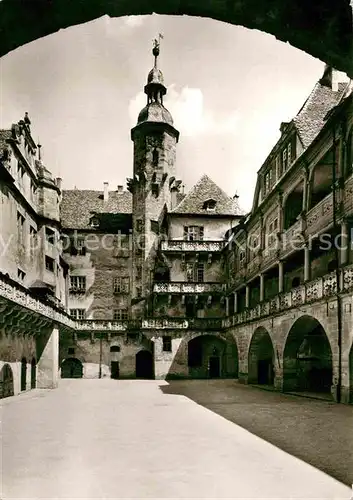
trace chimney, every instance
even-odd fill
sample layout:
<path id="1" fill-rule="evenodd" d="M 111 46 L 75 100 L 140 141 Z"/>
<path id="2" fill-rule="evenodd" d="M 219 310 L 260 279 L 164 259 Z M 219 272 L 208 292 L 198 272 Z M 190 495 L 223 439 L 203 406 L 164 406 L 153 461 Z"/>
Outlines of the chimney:
<path id="1" fill-rule="evenodd" d="M 108 190 L 109 185 L 108 182 L 104 182 L 104 190 L 103 199 L 106 203 L 107 202 L 109 197 Z"/>
<path id="2" fill-rule="evenodd" d="M 123 185 L 118 185 L 117 188 L 118 193 L 122 193 L 124 189 Z"/>
<path id="3" fill-rule="evenodd" d="M 56 185 L 59 189 L 60 190 L 61 190 L 62 184 L 62 178 L 58 177 L 56 179 Z"/>

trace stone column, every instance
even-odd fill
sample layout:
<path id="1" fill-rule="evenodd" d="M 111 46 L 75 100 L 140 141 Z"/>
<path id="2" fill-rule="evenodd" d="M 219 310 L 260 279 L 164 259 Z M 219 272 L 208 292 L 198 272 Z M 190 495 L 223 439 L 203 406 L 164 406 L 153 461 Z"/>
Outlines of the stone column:
<path id="1" fill-rule="evenodd" d="M 237 314 L 238 312 L 238 292 L 234 292 L 234 314 Z"/>
<path id="2" fill-rule="evenodd" d="M 307 172 L 303 180 L 303 197 L 302 210 L 305 214 L 307 212 L 308 208 L 308 181 Z"/>
<path id="3" fill-rule="evenodd" d="M 249 308 L 250 302 L 250 286 L 248 285 L 246 285 L 245 303 L 245 307 L 248 308 Z"/>
<path id="4" fill-rule="evenodd" d="M 283 261 L 280 261 L 278 264 L 278 292 L 281 293 L 284 291 L 284 266 Z"/>
<path id="5" fill-rule="evenodd" d="M 346 221 L 342 221 L 341 224 L 341 237 L 339 241 L 340 247 L 340 265 L 345 265 L 348 263 L 349 249 L 349 233 L 348 224 Z"/>
<path id="6" fill-rule="evenodd" d="M 58 387 L 59 369 L 59 331 L 57 327 L 55 327 L 44 333 L 40 333 L 36 339 L 38 356 L 37 371 L 37 388 L 50 389 Z"/>
<path id="7" fill-rule="evenodd" d="M 265 281 L 264 279 L 265 277 L 263 273 L 261 273 L 260 276 L 260 302 L 264 301 L 264 289 Z"/>
<path id="8" fill-rule="evenodd" d="M 304 249 L 304 282 L 306 282 L 310 280 L 310 251 L 308 246 L 305 246 Z"/>

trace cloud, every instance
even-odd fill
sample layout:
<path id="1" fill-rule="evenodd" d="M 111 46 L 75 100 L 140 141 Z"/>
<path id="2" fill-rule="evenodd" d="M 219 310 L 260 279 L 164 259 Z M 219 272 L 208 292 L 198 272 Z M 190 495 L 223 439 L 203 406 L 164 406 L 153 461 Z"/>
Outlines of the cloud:
<path id="1" fill-rule="evenodd" d="M 230 111 L 228 115 L 222 118 L 215 116 L 213 112 L 205 108 L 204 97 L 201 89 L 197 88 L 183 87 L 180 92 L 176 89 L 174 84 L 168 87 L 168 94 L 165 104 L 167 108 L 172 114 L 176 128 L 178 128 L 182 135 L 186 137 L 191 137 L 203 135 L 208 135 L 235 134 L 238 130 L 239 114 L 235 111 Z M 144 93 L 140 92 L 129 102 L 129 112 L 132 123 L 135 125 L 139 111 L 146 105 L 146 97 Z"/>
<path id="2" fill-rule="evenodd" d="M 146 16 L 138 15 L 136 16 L 132 15 L 124 18 L 124 24 L 127 26 L 132 28 L 139 27 L 143 24 L 144 21 Z"/>

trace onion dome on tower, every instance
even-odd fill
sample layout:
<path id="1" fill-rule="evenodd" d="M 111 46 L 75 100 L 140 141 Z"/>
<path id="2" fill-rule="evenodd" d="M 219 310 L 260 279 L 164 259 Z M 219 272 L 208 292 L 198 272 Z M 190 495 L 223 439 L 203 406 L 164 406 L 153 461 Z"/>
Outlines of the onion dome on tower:
<path id="1" fill-rule="evenodd" d="M 171 114 L 163 105 L 163 96 L 167 93 L 167 89 L 164 84 L 164 79 L 162 71 L 158 67 L 158 58 L 160 51 L 160 42 L 161 34 L 159 40 L 155 39 L 152 52 L 154 57 L 154 66 L 148 75 L 147 82 L 144 88 L 144 91 L 147 96 L 147 105 L 140 111 L 138 118 L 137 125 L 148 122 L 163 123 L 173 126 L 173 120 Z"/>

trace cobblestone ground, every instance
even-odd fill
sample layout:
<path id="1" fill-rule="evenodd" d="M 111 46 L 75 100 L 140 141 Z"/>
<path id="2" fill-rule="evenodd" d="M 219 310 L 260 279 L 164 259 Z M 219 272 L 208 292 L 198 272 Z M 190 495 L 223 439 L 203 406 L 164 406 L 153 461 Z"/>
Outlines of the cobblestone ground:
<path id="1" fill-rule="evenodd" d="M 282 399 L 288 410 L 279 410 L 280 396 L 235 386 L 227 381 L 214 383 L 190 382 L 168 385 L 164 382 L 152 381 L 118 381 L 104 380 L 63 380 L 56 391 L 35 391 L 2 401 L 2 499 L 61 499 L 165 498 L 302 499 L 349 499 L 351 490 L 342 483 L 252 434 L 191 400 L 196 392 L 203 402 L 220 408 L 231 407 L 238 413 L 244 413 L 244 421 L 256 419 L 256 415 L 263 410 L 265 418 L 279 422 L 282 415 L 293 413 L 291 426 L 287 423 L 287 435 L 299 436 L 302 432 L 300 416 L 309 414 L 313 420 L 312 429 L 318 426 L 316 412 L 308 411 L 315 403 L 293 399 L 294 405 Z M 325 404 L 321 409 L 330 415 L 338 411 Z M 167 392 L 188 391 L 188 397 Z"/>
<path id="2" fill-rule="evenodd" d="M 165 392 L 185 395 L 192 400 L 229 420 L 291 454 L 318 468 L 350 486 L 353 482 L 353 406 L 339 405 L 332 402 L 278 393 L 240 384 L 236 381 L 230 380 L 191 380 L 189 381 L 171 381 L 168 386 L 162 387 Z"/>

